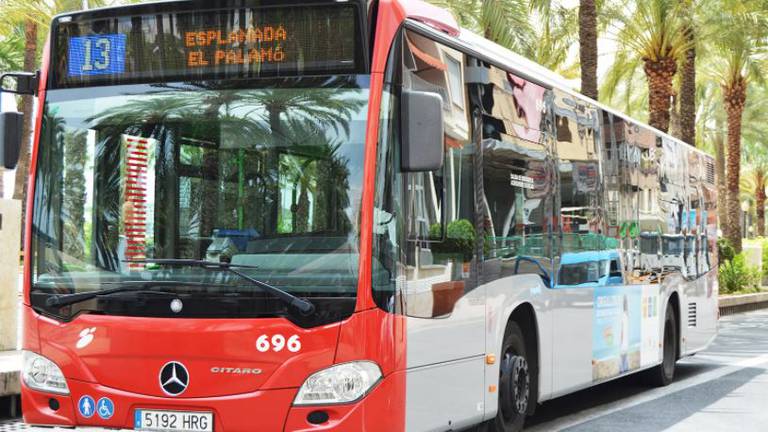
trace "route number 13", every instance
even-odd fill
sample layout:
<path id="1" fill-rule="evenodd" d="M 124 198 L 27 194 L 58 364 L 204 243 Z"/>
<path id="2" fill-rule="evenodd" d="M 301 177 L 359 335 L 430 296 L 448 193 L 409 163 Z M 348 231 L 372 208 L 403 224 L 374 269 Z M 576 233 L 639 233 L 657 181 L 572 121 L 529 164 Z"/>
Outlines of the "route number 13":
<path id="1" fill-rule="evenodd" d="M 90 39 L 90 38 L 83 41 L 84 47 L 84 62 L 81 70 L 85 72 L 98 71 L 103 71 L 109 69 L 110 65 L 110 53 L 112 48 L 111 40 L 107 38 Z"/>

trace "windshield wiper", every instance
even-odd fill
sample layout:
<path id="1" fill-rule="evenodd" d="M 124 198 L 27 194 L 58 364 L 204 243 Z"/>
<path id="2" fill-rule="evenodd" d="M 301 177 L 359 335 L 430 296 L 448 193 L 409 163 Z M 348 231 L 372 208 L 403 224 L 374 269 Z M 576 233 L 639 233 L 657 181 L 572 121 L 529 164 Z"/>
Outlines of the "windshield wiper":
<path id="1" fill-rule="evenodd" d="M 49 307 L 62 307 L 86 301 L 98 297 L 122 292 L 141 291 L 148 291 L 153 286 L 183 285 L 187 283 L 172 281 L 128 281 L 121 282 L 119 287 L 91 291 L 79 293 L 54 295 L 46 299 L 46 305 Z"/>
<path id="2" fill-rule="evenodd" d="M 243 269 L 254 269 L 259 267 L 252 266 L 233 264 L 222 262 L 215 262 L 202 260 L 180 259 L 143 259 L 139 260 L 125 260 L 124 262 L 130 264 L 152 264 L 174 266 L 199 267 L 208 270 L 215 270 L 226 271 L 250 282 L 263 290 L 273 295 L 291 306 L 296 307 L 304 316 L 311 315 L 315 310 L 314 304 L 305 299 L 300 298 L 288 292 L 256 279 L 237 270 L 238 268 Z"/>

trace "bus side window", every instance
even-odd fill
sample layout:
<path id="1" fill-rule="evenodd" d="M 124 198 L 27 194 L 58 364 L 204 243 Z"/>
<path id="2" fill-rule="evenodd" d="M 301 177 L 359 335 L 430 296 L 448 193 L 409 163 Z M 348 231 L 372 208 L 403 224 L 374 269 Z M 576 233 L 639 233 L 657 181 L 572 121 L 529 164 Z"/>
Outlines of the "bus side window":
<path id="1" fill-rule="evenodd" d="M 545 111 L 547 92 L 543 87 L 492 66 L 489 71 L 489 82 L 483 88 L 482 174 L 483 180 L 481 201 L 483 210 L 482 219 L 484 240 L 483 281 L 487 282 L 520 274 L 535 274 L 540 276 L 544 286 L 550 287 L 552 282 L 551 241 L 552 189 L 552 163 L 546 144 L 547 140 Z"/>
<path id="2" fill-rule="evenodd" d="M 474 161 L 475 145 L 470 141 L 468 104 L 464 81 L 464 54 L 407 30 L 403 42 L 403 88 L 436 93 L 442 98 L 445 125 L 444 162 L 442 170 L 430 172 L 402 174 L 405 215 L 404 267 L 405 279 L 406 311 L 409 316 L 427 318 L 447 316 L 452 313 L 457 302 L 476 286 L 471 276 L 475 255 L 474 176 Z"/>
<path id="3" fill-rule="evenodd" d="M 625 158 L 623 175 L 627 182 L 622 196 L 623 218 L 624 244 L 630 246 L 626 254 L 632 262 L 629 284 L 658 284 L 663 274 L 664 266 L 663 249 L 670 246 L 664 236 L 664 231 L 658 215 L 662 212 L 665 205 L 661 196 L 659 167 L 662 150 L 658 144 L 654 133 L 648 128 L 627 120 L 623 120 L 623 145 Z"/>
<path id="4" fill-rule="evenodd" d="M 604 176 L 600 160 L 601 150 L 601 140 L 600 129 L 603 119 L 596 108 L 577 100 L 565 93 L 555 90 L 556 139 L 559 179 L 559 201 L 560 253 L 555 288 L 585 288 L 610 285 L 621 285 L 623 281 L 621 272 L 611 272 L 611 262 L 619 263 L 618 240 L 608 236 L 604 207 Z"/>

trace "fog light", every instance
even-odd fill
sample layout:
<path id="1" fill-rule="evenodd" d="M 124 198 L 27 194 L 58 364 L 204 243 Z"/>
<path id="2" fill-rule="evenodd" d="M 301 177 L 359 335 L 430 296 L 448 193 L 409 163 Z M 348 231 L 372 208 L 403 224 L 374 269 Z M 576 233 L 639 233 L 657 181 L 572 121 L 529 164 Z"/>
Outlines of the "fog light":
<path id="1" fill-rule="evenodd" d="M 329 416 L 327 412 L 323 411 L 312 411 L 307 417 L 307 421 L 312 424 L 316 424 L 317 425 L 325 423 L 329 420 Z"/>

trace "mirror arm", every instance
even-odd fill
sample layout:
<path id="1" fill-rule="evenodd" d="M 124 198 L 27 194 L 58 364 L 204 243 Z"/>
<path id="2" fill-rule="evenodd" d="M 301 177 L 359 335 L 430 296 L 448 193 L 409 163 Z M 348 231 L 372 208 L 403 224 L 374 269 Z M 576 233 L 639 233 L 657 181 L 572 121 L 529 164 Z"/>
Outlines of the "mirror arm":
<path id="1" fill-rule="evenodd" d="M 36 96 L 38 92 L 38 88 L 40 80 L 40 72 L 38 71 L 33 73 L 29 72 L 11 72 L 0 74 L 0 91 L 20 95 L 25 95 Z M 5 81 L 8 77 L 17 79 L 17 84 L 16 89 L 8 88 L 4 85 Z"/>

